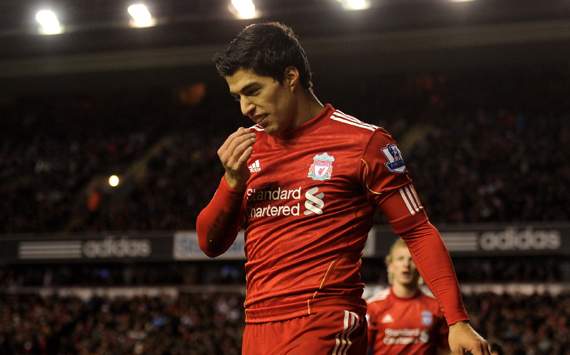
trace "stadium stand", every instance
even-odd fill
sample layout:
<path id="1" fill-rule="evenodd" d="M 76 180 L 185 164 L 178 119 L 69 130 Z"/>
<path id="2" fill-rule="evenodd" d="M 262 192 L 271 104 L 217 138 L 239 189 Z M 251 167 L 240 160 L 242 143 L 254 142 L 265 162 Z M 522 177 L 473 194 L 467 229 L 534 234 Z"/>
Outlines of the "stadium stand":
<path id="1" fill-rule="evenodd" d="M 2 201 L 2 231 L 6 233 L 63 231 L 140 230 L 163 230 L 192 229 L 195 217 L 217 185 L 221 172 L 215 152 L 226 134 L 239 125 L 248 125 L 229 100 L 222 105 L 210 97 L 191 109 L 175 100 L 171 90 L 124 93 L 117 95 L 18 100 L 0 105 L 2 139 L 0 166 L 3 195 L 8 197 Z M 495 73 L 494 79 L 503 84 L 490 93 L 486 81 L 469 76 L 421 75 L 397 80 L 373 77 L 361 87 L 358 95 L 345 97 L 346 91 L 333 92 L 328 99 L 344 110 L 371 122 L 385 126 L 402 142 L 403 152 L 432 220 L 437 223 L 459 223 L 541 221 L 566 221 L 570 215 L 568 201 L 570 181 L 570 152 L 563 148 L 570 142 L 570 126 L 565 118 L 568 111 L 567 102 L 550 99 L 563 95 L 570 79 L 566 76 L 548 76 L 549 80 L 537 82 L 536 76 L 545 74 L 529 72 Z M 106 187 L 106 177 L 116 172 L 123 175 L 125 181 L 117 190 Z M 373 103 L 361 109 L 360 101 Z"/>
<path id="2" fill-rule="evenodd" d="M 185 294 L 174 299 L 169 297 L 99 298 L 95 297 L 85 301 L 76 297 L 63 297 L 53 296 L 44 298 L 34 295 L 0 296 L 0 354 L 192 354 L 239 354 L 243 316 L 242 308 L 243 296 L 238 293 L 228 294 L 216 293 L 207 295 Z M 466 296 L 466 303 L 474 315 L 471 322 L 491 341 L 501 345 L 507 354 L 535 354 L 562 355 L 570 352 L 570 294 L 499 295 L 490 293 Z"/>

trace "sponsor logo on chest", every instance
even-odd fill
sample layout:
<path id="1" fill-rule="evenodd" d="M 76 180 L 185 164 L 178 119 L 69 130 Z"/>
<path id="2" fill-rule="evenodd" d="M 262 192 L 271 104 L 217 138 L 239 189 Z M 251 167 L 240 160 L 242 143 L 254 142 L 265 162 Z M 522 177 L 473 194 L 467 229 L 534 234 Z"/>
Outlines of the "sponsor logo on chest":
<path id="1" fill-rule="evenodd" d="M 325 193 L 321 191 L 321 187 L 315 186 L 305 189 L 300 186 L 287 189 L 279 186 L 270 186 L 272 187 L 250 188 L 247 189 L 246 194 L 248 209 L 248 218 L 254 219 L 263 217 L 313 215 L 323 215 L 325 206 Z M 322 181 L 331 179 L 333 172 L 333 165 L 335 157 L 325 152 L 315 155 L 309 169 L 307 176 L 313 180 Z M 248 166 L 251 174 L 260 172 L 262 168 L 260 160 L 256 160 Z"/>

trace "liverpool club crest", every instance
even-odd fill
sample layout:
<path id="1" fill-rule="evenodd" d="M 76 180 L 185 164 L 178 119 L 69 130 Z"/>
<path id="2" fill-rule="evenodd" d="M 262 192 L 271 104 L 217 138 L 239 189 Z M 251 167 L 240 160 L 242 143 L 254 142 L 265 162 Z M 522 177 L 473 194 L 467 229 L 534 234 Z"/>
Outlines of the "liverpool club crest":
<path id="1" fill-rule="evenodd" d="M 308 174 L 308 176 L 314 180 L 324 181 L 330 179 L 332 175 L 333 167 L 334 157 L 325 152 L 325 153 L 315 155 L 313 158 L 313 162 L 310 167 Z"/>
<path id="2" fill-rule="evenodd" d="M 423 325 L 427 326 L 431 326 L 431 325 L 433 322 L 433 315 L 430 311 L 426 310 L 425 310 L 421 312 L 421 316 Z"/>

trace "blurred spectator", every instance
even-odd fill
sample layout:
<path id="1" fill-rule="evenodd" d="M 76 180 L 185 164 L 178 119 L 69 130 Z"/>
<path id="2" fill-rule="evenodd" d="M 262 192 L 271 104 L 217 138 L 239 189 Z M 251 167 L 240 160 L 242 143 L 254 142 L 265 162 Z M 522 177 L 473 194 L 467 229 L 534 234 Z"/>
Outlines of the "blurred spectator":
<path id="1" fill-rule="evenodd" d="M 242 314 L 241 307 L 244 298 L 238 294 L 217 294 L 199 295 L 185 294 L 175 300 L 164 296 L 159 298 L 137 297 L 130 299 L 119 298 L 111 299 L 94 298 L 86 302 L 74 297 L 4 296 L 0 296 L 0 354 L 181 354 L 240 354 Z"/>

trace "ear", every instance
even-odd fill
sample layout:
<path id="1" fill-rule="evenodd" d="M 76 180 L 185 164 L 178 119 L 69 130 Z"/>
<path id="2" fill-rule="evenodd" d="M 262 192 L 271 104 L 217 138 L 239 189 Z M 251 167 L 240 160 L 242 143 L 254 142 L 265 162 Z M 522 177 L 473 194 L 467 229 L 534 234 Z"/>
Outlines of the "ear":
<path id="1" fill-rule="evenodd" d="M 394 272 L 392 263 L 389 263 L 387 266 L 387 271 L 388 273 L 392 273 Z"/>
<path id="2" fill-rule="evenodd" d="M 299 71 L 296 67 L 292 66 L 290 66 L 285 69 L 284 78 L 284 82 L 287 87 L 292 91 L 296 88 L 295 87 L 299 85 L 300 81 L 300 75 Z"/>

